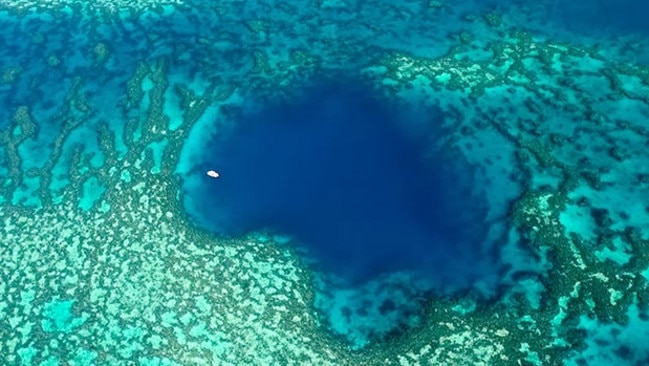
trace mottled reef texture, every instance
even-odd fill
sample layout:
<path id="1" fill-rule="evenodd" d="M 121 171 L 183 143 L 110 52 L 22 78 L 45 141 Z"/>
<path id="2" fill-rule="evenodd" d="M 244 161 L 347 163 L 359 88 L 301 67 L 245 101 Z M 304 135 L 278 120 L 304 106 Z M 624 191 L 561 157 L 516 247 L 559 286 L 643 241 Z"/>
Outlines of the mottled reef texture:
<path id="1" fill-rule="evenodd" d="M 518 365 L 531 364 L 558 365 L 575 350 L 586 349 L 580 318 L 625 324 L 632 306 L 646 316 L 649 304 L 649 245 L 647 227 L 633 221 L 634 215 L 606 199 L 615 189 L 628 192 L 629 201 L 647 205 L 638 195 L 649 188 L 646 147 L 649 104 L 649 68 L 609 60 L 600 50 L 543 40 L 511 27 L 496 13 L 478 14 L 465 20 L 484 31 L 479 37 L 468 30 L 454 37 L 454 45 L 443 57 L 428 57 L 401 50 L 369 49 L 362 58 L 344 50 L 363 40 L 335 43 L 315 41 L 287 49 L 267 47 L 268 29 L 276 26 L 263 20 L 245 21 L 244 48 L 235 48 L 239 35 L 225 30 L 166 44 L 161 29 L 133 31 L 149 54 L 135 55 L 137 66 L 116 73 L 109 68 L 122 56 L 117 44 L 133 40 L 108 40 L 98 32 L 102 23 L 124 26 L 144 16 L 146 7 L 120 1 L 129 17 L 121 18 L 109 5 L 86 8 L 73 2 L 2 2 L 2 17 L 16 23 L 31 8 L 55 19 L 71 14 L 97 14 L 101 17 L 87 22 L 87 47 L 73 53 L 56 47 L 43 51 L 40 67 L 33 67 L 34 60 L 18 59 L 0 69 L 2 93 L 18 93 L 27 84 L 34 102 L 11 106 L 11 117 L 0 132 L 0 364 L 129 365 Z M 327 334 L 314 308 L 311 275 L 289 248 L 257 236 L 225 241 L 198 229 L 183 218 L 176 170 L 184 141 L 212 108 L 223 116 L 236 115 L 247 92 L 283 95 L 318 71 L 352 65 L 393 98 L 435 99 L 451 118 L 463 152 L 485 166 L 498 166 L 498 157 L 482 153 L 481 135 L 487 131 L 511 148 L 515 163 L 524 168 L 526 186 L 510 212 L 527 247 L 550 271 L 512 274 L 516 282 L 539 281 L 544 289 L 538 299 L 526 297 L 525 292 L 515 288 L 501 300 L 485 304 L 471 298 L 428 300 L 422 326 L 401 333 L 385 342 L 352 352 L 343 340 Z M 39 166 L 25 170 L 21 147 L 49 122 L 57 126 Z M 101 84 L 124 75 L 122 104 L 102 105 Z M 64 98 L 44 107 L 47 96 L 38 86 L 54 74 L 61 75 Z M 98 140 L 99 152 L 87 153 L 82 144 L 70 143 L 72 132 L 91 122 L 93 133 L 83 141 Z M 190 10 L 188 6 L 155 5 L 150 4 L 155 16 Z M 588 238 L 579 232 L 579 218 L 592 220 L 600 227 Z M 28 49 L 38 49 L 51 34 L 34 31 Z M 615 117 L 615 109 L 638 110 L 636 121 Z M 89 186 L 101 187 L 99 198 L 86 205 L 78 200 L 93 191 Z M 560 130 L 549 127 L 557 115 L 575 123 Z M 30 205 L 22 193 L 31 181 L 38 202 Z M 121 130 L 105 117 L 110 109 L 124 122 Z M 171 118 L 165 104 L 176 103 L 183 114 Z M 196 12 L 229 13 L 225 4 Z M 428 12 L 447 11 L 442 3 L 431 2 Z M 328 26 L 306 17 L 304 27 Z M 333 2 L 319 1 L 319 10 L 337 7 Z M 626 260 L 607 255 L 622 247 Z M 381 32 L 380 27 L 363 23 L 365 32 Z M 50 109 L 51 121 L 32 112 Z M 299 13 L 285 3 L 277 12 Z M 606 170 L 610 161 L 615 161 L 620 171 Z M 387 10 L 400 14 L 397 8 L 385 4 Z M 79 72 L 78 59 L 87 61 Z"/>

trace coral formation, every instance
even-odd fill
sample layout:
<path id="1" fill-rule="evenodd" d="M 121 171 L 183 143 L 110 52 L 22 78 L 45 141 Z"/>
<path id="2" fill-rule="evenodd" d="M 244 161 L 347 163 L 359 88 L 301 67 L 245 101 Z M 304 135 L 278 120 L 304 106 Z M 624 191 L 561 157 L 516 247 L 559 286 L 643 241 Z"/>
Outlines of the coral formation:
<path id="1" fill-rule="evenodd" d="M 249 6 L 247 2 L 151 1 L 6 1 L 1 3 L 0 98 L 0 298 L 0 365 L 108 364 L 171 365 L 427 365 L 551 365 L 608 362 L 638 364 L 646 362 L 649 262 L 647 120 L 649 113 L 649 69 L 640 62 L 642 43 L 631 36 L 601 41 L 598 47 L 552 40 L 519 26 L 545 27 L 534 20 L 535 5 L 517 13 L 442 2 L 396 4 L 378 0 L 353 6 L 347 2 L 323 2 L 303 7 L 287 2 Z M 232 121 L 249 107 L 247 96 L 288 97 L 319 72 L 358 70 L 390 98 L 433 103 L 445 112 L 444 126 L 454 130 L 452 141 L 466 160 L 481 167 L 490 203 L 489 219 L 509 217 L 516 228 L 507 228 L 502 257 L 510 263 L 507 288 L 497 301 L 485 302 L 474 292 L 451 298 L 423 297 L 420 322 L 353 350 L 346 338 L 351 322 L 326 328 L 319 304 L 330 304 L 335 314 L 352 313 L 354 324 L 363 324 L 376 305 L 362 306 L 366 297 L 347 289 L 326 294 L 317 275 L 282 238 L 257 234 L 224 239 L 192 224 L 186 217 L 180 188 L 215 121 Z"/>

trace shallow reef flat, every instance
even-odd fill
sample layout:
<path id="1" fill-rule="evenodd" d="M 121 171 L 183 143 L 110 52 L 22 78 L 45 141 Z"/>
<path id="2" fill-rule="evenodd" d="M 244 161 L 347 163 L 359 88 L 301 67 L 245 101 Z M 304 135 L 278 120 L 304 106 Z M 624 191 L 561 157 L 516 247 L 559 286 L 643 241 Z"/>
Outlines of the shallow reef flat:
<path id="1" fill-rule="evenodd" d="M 390 1 L 245 2 L 239 1 L 19 1 L 0 3 L 0 227 L 0 365 L 641 365 L 649 362 L 649 196 L 649 62 L 647 40 L 638 29 L 585 31 L 561 16 L 578 10 L 549 1 L 526 7 L 444 1 L 394 3 Z M 263 229 L 230 237 L 213 233 L 195 212 L 210 196 L 191 195 L 209 180 L 204 154 L 242 114 L 296 99 L 305 86 L 330 75 L 348 75 L 368 83 L 377 95 L 412 106 L 433 106 L 443 117 L 444 140 L 431 142 L 476 169 L 475 187 L 490 205 L 483 214 L 492 229 L 488 234 L 489 249 L 502 267 L 495 276 L 479 278 L 461 291 L 438 293 L 404 273 L 388 273 L 355 286 L 339 283 L 319 271 L 287 236 Z"/>
<path id="2" fill-rule="evenodd" d="M 102 13 L 111 14 L 136 12 L 167 9 L 171 11 L 176 7 L 183 5 L 184 0 L 152 0 L 148 1 L 138 0 L 117 0 L 115 1 L 103 0 L 89 2 L 76 0 L 21 0 L 15 1 L 5 1 L 0 5 L 0 9 L 9 11 L 15 14 L 22 14 L 35 11 L 51 14 L 60 12 L 65 13 L 74 11 Z"/>

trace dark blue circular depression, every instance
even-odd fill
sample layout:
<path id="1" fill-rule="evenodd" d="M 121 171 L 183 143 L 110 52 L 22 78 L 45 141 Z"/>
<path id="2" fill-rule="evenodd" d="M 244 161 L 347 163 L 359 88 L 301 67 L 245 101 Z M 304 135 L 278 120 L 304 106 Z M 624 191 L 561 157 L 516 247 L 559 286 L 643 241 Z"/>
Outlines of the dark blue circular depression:
<path id="1" fill-rule="evenodd" d="M 199 186 L 184 192 L 185 200 L 192 200 L 190 215 L 221 235 L 236 236 L 259 230 L 269 230 L 291 236 L 317 265 L 318 269 L 354 283 L 366 281 L 386 273 L 403 270 L 417 272 L 445 287 L 466 287 L 478 277 L 484 267 L 487 200 L 474 190 L 476 169 L 441 141 L 447 137 L 443 129 L 444 115 L 437 106 L 411 106 L 383 97 L 370 85 L 359 80 L 338 77 L 316 82 L 296 92 L 294 98 L 258 104 L 215 132 L 192 173 L 201 176 Z M 220 179 L 211 179 L 204 174 L 209 168 L 220 172 Z"/>

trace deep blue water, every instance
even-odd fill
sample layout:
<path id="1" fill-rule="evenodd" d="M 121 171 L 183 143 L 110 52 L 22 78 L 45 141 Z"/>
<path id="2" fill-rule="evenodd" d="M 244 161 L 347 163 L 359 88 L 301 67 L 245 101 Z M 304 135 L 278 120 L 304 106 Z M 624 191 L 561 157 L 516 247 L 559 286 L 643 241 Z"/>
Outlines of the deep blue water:
<path id="1" fill-rule="evenodd" d="M 647 19 L 649 12 L 649 2 L 642 0 L 593 0 L 561 1 L 555 0 L 551 15 L 561 28 L 575 30 L 581 33 L 600 33 L 604 34 L 612 32 L 619 34 L 632 33 L 649 35 L 649 23 Z"/>
<path id="2" fill-rule="evenodd" d="M 441 126 L 446 116 L 435 106 L 414 107 L 396 104 L 375 94 L 372 88 L 357 80 L 327 78 L 307 87 L 297 100 L 266 105 L 254 112 L 244 112 L 233 128 L 217 133 L 208 151 L 204 151 L 198 174 L 214 168 L 220 172 L 221 179 L 202 179 L 203 186 L 187 193 L 202 203 L 197 214 L 223 235 L 240 235 L 257 230 L 268 230 L 292 236 L 307 252 L 322 270 L 355 283 L 367 281 L 389 272 L 404 270 L 416 272 L 446 288 L 465 288 L 482 274 L 485 261 L 484 253 L 486 198 L 474 192 L 475 168 L 465 162 L 448 147 L 433 148 L 434 143 L 446 136 Z"/>

